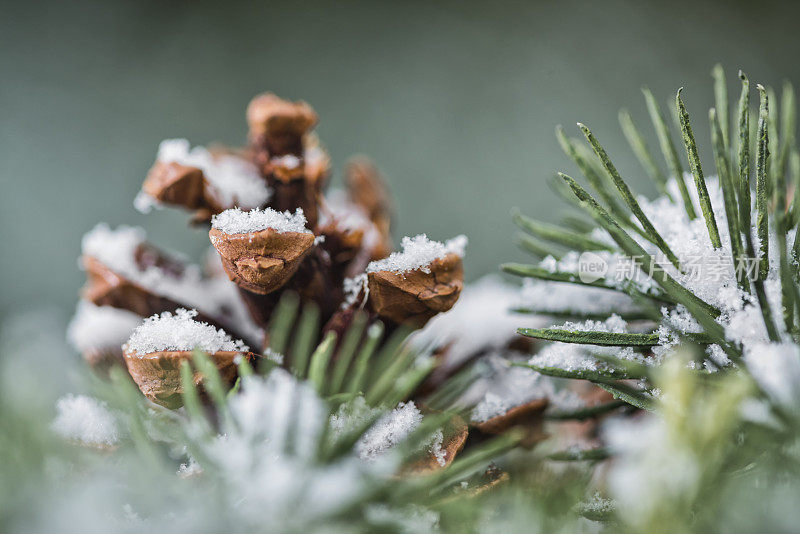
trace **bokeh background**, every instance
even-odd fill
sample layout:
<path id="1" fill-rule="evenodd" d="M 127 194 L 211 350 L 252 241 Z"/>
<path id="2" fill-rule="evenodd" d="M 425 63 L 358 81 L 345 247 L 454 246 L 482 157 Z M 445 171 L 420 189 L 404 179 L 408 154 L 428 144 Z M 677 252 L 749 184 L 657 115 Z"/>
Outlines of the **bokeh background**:
<path id="1" fill-rule="evenodd" d="M 643 128 L 648 124 L 639 86 L 646 84 L 665 102 L 682 85 L 698 138 L 708 146 L 707 110 L 712 101 L 709 70 L 719 61 L 728 69 L 731 93 L 737 90 L 736 69 L 742 67 L 754 81 L 776 85 L 786 78 L 800 82 L 798 23 L 800 12 L 797 2 L 676 0 L 656 2 L 614 0 L 472 1 L 204 2 L 130 1 L 2 2 L 0 6 L 0 219 L 2 229 L 0 315 L 49 305 L 70 313 L 83 278 L 76 264 L 81 235 L 99 221 L 142 225 L 156 244 L 196 256 L 208 245 L 205 232 L 188 228 L 185 214 L 166 210 L 145 216 L 133 210 L 132 201 L 163 137 L 188 137 L 194 145 L 215 141 L 236 144 L 245 141 L 244 109 L 251 96 L 265 90 L 312 103 L 322 119 L 317 130 L 332 156 L 338 181 L 342 163 L 355 152 L 373 156 L 389 180 L 400 212 L 395 237 L 423 232 L 440 239 L 464 232 L 471 238 L 466 263 L 469 280 L 497 269 L 498 263 L 522 257 L 514 248 L 508 213 L 512 205 L 543 218 L 557 220 L 563 207 L 544 185 L 557 169 L 573 170 L 552 137 L 555 124 L 587 123 L 607 147 L 625 176 L 640 192 L 652 193 L 618 129 L 617 109 L 627 106 Z M 644 128 L 654 148 L 652 131 Z"/>

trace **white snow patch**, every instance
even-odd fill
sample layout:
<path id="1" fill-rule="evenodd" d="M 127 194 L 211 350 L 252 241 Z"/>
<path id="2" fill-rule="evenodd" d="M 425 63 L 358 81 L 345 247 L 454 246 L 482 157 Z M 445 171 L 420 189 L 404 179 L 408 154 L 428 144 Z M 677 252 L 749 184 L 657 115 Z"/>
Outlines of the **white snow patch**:
<path id="1" fill-rule="evenodd" d="M 240 340 L 234 340 L 225 332 L 203 322 L 196 321 L 197 310 L 178 309 L 175 313 L 165 312 L 146 318 L 142 324 L 132 334 L 125 347 L 128 350 L 138 354 L 146 354 L 163 351 L 186 351 L 198 349 L 211 353 L 222 351 L 246 351 L 250 349 Z"/>
<path id="2" fill-rule="evenodd" d="M 481 364 L 485 369 L 485 376 L 474 384 L 464 396 L 465 401 L 474 396 L 476 391 L 483 392 L 483 396 L 473 409 L 471 416 L 472 422 L 482 422 L 506 413 L 511 409 L 537 399 L 547 398 L 549 402 L 548 408 L 564 411 L 573 410 L 584 407 L 586 403 L 575 393 L 566 389 L 558 389 L 555 380 L 528 368 L 511 365 L 511 361 L 497 354 L 491 354 L 482 360 Z"/>
<path id="3" fill-rule="evenodd" d="M 222 206 L 237 206 L 247 209 L 262 206 L 269 200 L 271 192 L 265 181 L 260 175 L 255 165 L 245 159 L 229 154 L 214 155 L 202 146 L 191 148 L 189 141 L 185 139 L 169 139 L 161 142 L 158 151 L 157 160 L 163 163 L 174 163 L 199 168 L 219 199 Z M 140 206 L 147 208 L 149 203 L 139 200 Z"/>
<path id="4" fill-rule="evenodd" d="M 768 395 L 784 406 L 793 409 L 800 403 L 800 348 L 794 343 L 788 341 L 780 343 L 761 343 L 750 346 L 744 355 L 745 362 L 753 377 Z"/>
<path id="5" fill-rule="evenodd" d="M 267 207 L 263 209 L 255 209 L 246 211 L 236 208 L 226 210 L 212 217 L 212 227 L 226 234 L 244 234 L 268 229 L 272 229 L 282 233 L 287 232 L 311 233 L 305 226 L 307 221 L 301 208 L 297 208 L 294 214 L 288 211 L 280 212 Z"/>
<path id="6" fill-rule="evenodd" d="M 115 417 L 104 403 L 94 398 L 83 395 L 68 395 L 58 400 L 56 405 L 57 415 L 52 424 L 53 430 L 63 438 L 91 446 L 113 446 L 119 441 L 120 433 Z"/>
<path id="7" fill-rule="evenodd" d="M 129 337 L 133 331 L 141 322 L 141 318 L 132 312 L 107 306 L 97 306 L 87 301 L 81 300 L 78 304 L 76 312 L 67 329 L 67 338 L 70 343 L 77 351 L 82 352 L 93 349 L 112 348 L 120 348 Z"/>
<path id="8" fill-rule="evenodd" d="M 425 274 L 430 272 L 429 264 L 435 260 L 442 258 L 451 253 L 463 258 L 468 239 L 465 235 L 459 235 L 443 243 L 429 239 L 425 234 L 420 234 L 414 237 L 404 237 L 401 242 L 402 252 L 394 252 L 387 258 L 371 262 L 367 268 L 367 272 L 386 271 L 397 273 L 402 273 L 417 269 L 421 269 Z"/>
<path id="9" fill-rule="evenodd" d="M 380 418 L 362 437 L 356 445 L 356 450 L 359 457 L 368 461 L 374 461 L 407 438 L 419 425 L 422 421 L 422 415 L 412 400 L 405 403 L 401 403 L 392 411 Z"/>

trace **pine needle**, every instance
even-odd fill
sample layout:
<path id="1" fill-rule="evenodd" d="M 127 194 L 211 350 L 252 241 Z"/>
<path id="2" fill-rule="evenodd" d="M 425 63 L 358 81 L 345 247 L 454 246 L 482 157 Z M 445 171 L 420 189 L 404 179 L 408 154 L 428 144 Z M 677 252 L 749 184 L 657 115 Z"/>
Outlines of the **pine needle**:
<path id="1" fill-rule="evenodd" d="M 572 249 L 596 251 L 601 250 L 612 251 L 616 248 L 608 244 L 571 231 L 565 230 L 557 226 L 537 221 L 521 214 L 518 209 L 512 210 L 512 218 L 515 224 L 522 229 L 540 239 L 558 244 Z"/>
<path id="2" fill-rule="evenodd" d="M 739 103 L 739 111 L 738 134 L 739 141 L 738 152 L 738 180 L 740 228 L 749 233 L 751 225 L 751 219 L 750 215 L 751 207 L 750 161 L 749 91 L 749 80 L 743 72 L 739 70 L 739 76 L 742 82 L 742 88 Z"/>
<path id="3" fill-rule="evenodd" d="M 727 223 L 728 225 L 731 248 L 734 260 L 739 261 L 744 260 L 744 254 L 739 227 L 739 220 L 736 190 L 731 170 L 728 163 L 727 151 L 723 141 L 721 127 L 716 111 L 713 107 L 709 112 L 709 119 L 712 137 L 712 141 L 719 180 L 723 193 Z M 745 288 L 747 280 L 745 276 L 740 282 Z"/>
<path id="4" fill-rule="evenodd" d="M 682 269 L 677 257 L 673 252 L 645 214 L 628 186 L 621 177 L 604 149 L 591 131 L 582 123 L 578 123 L 579 128 L 581 129 L 590 145 L 601 161 L 606 170 L 612 178 L 614 183 L 623 199 L 641 224 L 649 239 L 664 253 L 667 258 L 678 270 Z"/>
<path id="5" fill-rule="evenodd" d="M 641 133 L 634 123 L 629 113 L 625 110 L 619 111 L 619 120 L 623 133 L 637 158 L 643 168 L 654 182 L 659 192 L 671 200 L 673 200 L 667 189 L 667 178 L 656 163 L 654 158 Z"/>
<path id="6" fill-rule="evenodd" d="M 690 220 L 695 219 L 697 216 L 687 187 L 683 175 L 683 169 L 667 125 L 660 108 L 655 98 L 646 86 L 642 91 L 644 95 L 652 122 L 657 134 L 662 153 L 678 185 L 686 212 Z"/>
<path id="7" fill-rule="evenodd" d="M 539 339 L 569 343 L 586 344 L 602 346 L 652 347 L 659 344 L 659 334 L 621 333 L 597 331 L 574 331 L 556 328 L 535 329 L 531 328 L 520 328 L 516 331 L 521 335 Z"/>
<path id="8" fill-rule="evenodd" d="M 336 345 L 336 333 L 331 331 L 327 333 L 324 339 L 315 350 L 311 357 L 308 376 L 309 382 L 314 385 L 315 389 L 322 394 L 326 392 L 326 380 L 327 372 L 330 360 Z"/>
<path id="9" fill-rule="evenodd" d="M 767 168 L 769 155 L 768 110 L 768 98 L 764 87 L 759 84 L 760 103 L 757 140 L 756 177 L 756 222 L 760 253 L 759 264 L 759 278 L 766 280 L 769 268 L 769 230 Z"/>
<path id="10" fill-rule="evenodd" d="M 290 365 L 293 372 L 297 377 L 302 378 L 306 376 L 309 360 L 317 338 L 319 330 L 319 309 L 317 304 L 311 301 L 304 304 L 303 309 L 293 342 Z M 288 322 L 288 318 L 284 319 Z"/>
<path id="11" fill-rule="evenodd" d="M 590 419 L 601 416 L 628 405 L 621 400 L 615 400 L 570 411 L 550 411 L 545 414 L 545 419 L 556 420 L 573 420 L 580 421 Z"/>
<path id="12" fill-rule="evenodd" d="M 729 116 L 730 116 L 727 85 L 724 70 L 721 64 L 716 64 L 712 70 L 712 77 L 714 81 L 715 109 L 717 110 L 720 128 L 722 136 L 722 145 L 724 148 L 723 154 L 728 155 L 730 148 L 730 135 Z"/>
<path id="13" fill-rule="evenodd" d="M 688 113 L 681 97 L 682 88 L 676 93 L 676 107 L 680 124 L 685 147 L 697 190 L 701 209 L 708 228 L 710 240 L 714 248 L 721 248 L 721 242 L 713 210 L 704 177 L 698 151 L 690 122 Z"/>

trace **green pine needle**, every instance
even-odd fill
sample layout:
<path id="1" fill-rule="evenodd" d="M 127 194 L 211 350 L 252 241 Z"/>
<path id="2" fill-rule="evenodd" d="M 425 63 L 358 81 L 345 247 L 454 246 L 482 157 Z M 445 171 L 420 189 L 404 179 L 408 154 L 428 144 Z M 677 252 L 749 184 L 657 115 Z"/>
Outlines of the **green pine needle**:
<path id="1" fill-rule="evenodd" d="M 721 64 L 716 64 L 712 70 L 712 77 L 714 81 L 715 108 L 718 112 L 719 123 L 722 136 L 723 153 L 727 155 L 730 149 L 729 105 L 726 79 L 724 70 Z"/>
<path id="2" fill-rule="evenodd" d="M 739 219 L 735 185 L 729 163 L 720 122 L 716 111 L 713 107 L 709 112 L 709 119 L 712 136 L 712 141 L 719 180 L 723 193 L 727 221 L 728 225 L 731 248 L 734 260 L 740 261 L 744 259 L 744 254 L 739 227 Z M 740 283 L 745 284 L 747 280 L 744 276 Z"/>
<path id="3" fill-rule="evenodd" d="M 535 329 L 531 328 L 520 328 L 516 331 L 521 335 L 532 338 L 569 343 L 588 344 L 602 346 L 649 347 L 659 344 L 659 336 L 656 332 L 651 334 L 606 332 L 598 331 L 572 331 L 564 329 L 554 328 Z"/>
<path id="4" fill-rule="evenodd" d="M 757 141 L 756 176 L 756 223 L 760 254 L 759 267 L 759 278 L 766 279 L 769 268 L 769 230 L 767 169 L 769 154 L 769 145 L 768 120 L 769 106 L 766 91 L 759 83 L 758 87 L 760 98 L 760 102 Z"/>
<path id="5" fill-rule="evenodd" d="M 744 230 L 751 228 L 751 196 L 750 173 L 750 132 L 749 109 L 749 80 L 743 72 L 739 71 L 742 87 L 739 103 L 738 137 L 739 141 L 738 150 L 738 180 L 740 227 Z"/>
<path id="6" fill-rule="evenodd" d="M 537 221 L 521 214 L 518 209 L 512 210 L 512 219 L 517 226 L 536 237 L 540 239 L 561 245 L 571 249 L 595 251 L 601 250 L 610 251 L 614 250 L 614 247 L 602 242 L 571 231 L 565 230 L 557 226 Z"/>
<path id="7" fill-rule="evenodd" d="M 316 348 L 311 357 L 308 376 L 309 382 L 314 385 L 316 390 L 322 394 L 326 393 L 326 377 L 330 360 L 336 346 L 336 333 L 331 331 L 327 333 L 322 343 Z"/>
<path id="8" fill-rule="evenodd" d="M 594 418 L 605 415 L 618 409 L 629 405 L 623 401 L 617 400 L 613 401 L 607 402 L 587 407 L 569 411 L 550 411 L 545 414 L 545 419 L 556 420 L 572 420 L 581 421 Z"/>
<path id="9" fill-rule="evenodd" d="M 681 96 L 682 88 L 676 93 L 676 106 L 682 134 L 691 170 L 697 190 L 701 209 L 708 228 L 710 240 L 714 248 L 721 248 L 721 242 L 713 210 L 704 177 L 697 147 L 691 126 L 689 116 Z"/>
<path id="10" fill-rule="evenodd" d="M 625 110 L 619 111 L 619 120 L 623 133 L 637 158 L 644 169 L 653 181 L 661 194 L 672 200 L 667 188 L 667 178 L 658 166 L 653 155 L 646 143 L 642 134 L 634 123 L 629 113 Z"/>
<path id="11" fill-rule="evenodd" d="M 641 208 L 638 202 L 629 187 L 621 177 L 604 149 L 591 131 L 582 123 L 578 123 L 578 127 L 581 129 L 590 145 L 601 161 L 605 169 L 613 179 L 614 183 L 623 199 L 633 213 L 640 222 L 648 238 L 664 253 L 667 258 L 676 268 L 680 270 L 680 264 L 677 257 L 672 251 L 665 241 L 652 224 Z"/>
<path id="12" fill-rule="evenodd" d="M 683 177 L 683 168 L 679 159 L 677 150 L 670 134 L 669 129 L 658 104 L 655 98 L 649 89 L 643 87 L 642 91 L 644 95 L 652 123 L 656 131 L 663 156 L 667 162 L 671 172 L 677 182 L 684 204 L 685 210 L 690 220 L 695 219 L 697 216 L 685 181 Z"/>

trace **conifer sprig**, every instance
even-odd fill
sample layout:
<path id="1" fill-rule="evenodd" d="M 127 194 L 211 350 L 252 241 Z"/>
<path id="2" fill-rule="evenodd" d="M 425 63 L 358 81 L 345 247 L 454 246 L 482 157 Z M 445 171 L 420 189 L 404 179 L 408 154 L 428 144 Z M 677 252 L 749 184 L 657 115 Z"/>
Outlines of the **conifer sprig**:
<path id="1" fill-rule="evenodd" d="M 669 179 L 662 173 L 639 128 L 635 126 L 628 111 L 620 111 L 620 124 L 634 154 L 661 193 L 678 190 L 689 222 L 697 217 L 695 203 L 701 210 L 711 248 L 727 257 L 745 300 L 758 308 L 769 341 L 776 342 L 788 335 L 796 339 L 800 328 L 799 262 L 800 240 L 787 244 L 786 237 L 800 219 L 800 198 L 796 186 L 800 180 L 800 156 L 795 145 L 796 111 L 794 92 L 789 83 L 784 85 L 779 113 L 769 90 L 758 84 L 759 102 L 757 134 L 753 146 L 750 137 L 750 85 L 747 76 L 740 71 L 741 89 L 732 136 L 727 86 L 721 66 L 713 68 L 715 107 L 709 110 L 710 138 L 717 177 L 716 182 L 706 178 L 682 90 L 676 92 L 674 112 L 695 186 L 694 199 L 685 182 L 683 165 L 655 97 L 647 88 L 642 90 L 667 169 L 671 172 Z M 749 347 L 724 329 L 726 317 L 713 299 L 701 298 L 687 282 L 688 271 L 639 202 L 593 133 L 579 122 L 588 145 L 581 147 L 560 128 L 555 131 L 561 145 L 599 196 L 595 197 L 574 179 L 563 173 L 558 174 L 577 199 L 579 209 L 593 219 L 617 245 L 609 251 L 595 250 L 599 254 L 610 253 L 636 261 L 650 284 L 624 284 L 604 276 L 583 277 L 581 273 L 554 267 L 566 254 L 547 260 L 547 267 L 521 264 L 504 264 L 503 271 L 552 283 L 568 283 L 625 293 L 642 306 L 641 314 L 619 309 L 620 320 L 627 311 L 625 320 L 666 325 L 670 331 L 669 313 L 686 311 L 702 330 L 698 335 L 671 331 L 688 343 L 720 347 L 730 361 L 740 365 Z M 557 327 L 519 329 L 520 334 L 550 342 L 609 347 L 659 347 L 673 339 L 660 332 L 611 332 Z M 607 382 L 615 377 L 638 375 L 628 362 L 614 362 L 602 353 L 593 357 L 611 371 L 567 370 L 530 363 L 532 367 L 543 374 L 589 380 L 613 390 L 614 397 L 637 406 L 651 403 L 638 392 Z M 781 284 L 781 311 L 778 322 L 768 298 L 765 282 L 769 279 Z M 612 309 L 607 314 L 574 312 L 551 315 L 557 318 L 582 318 L 601 321 L 617 311 Z M 714 371 L 729 365 L 706 355 L 699 362 Z M 582 154 L 591 149 L 605 172 L 598 172 Z M 646 244 L 651 243 L 672 265 L 661 265 Z M 548 315 L 548 309 L 533 305 L 518 311 Z M 713 206 L 709 187 L 719 188 L 720 206 Z M 739 270 L 750 262 L 755 262 L 755 278 Z M 615 187 L 618 196 L 612 197 L 603 173 Z M 575 254 L 592 250 L 584 246 L 574 248 Z M 755 174 L 755 193 L 751 192 L 751 173 Z M 661 309 L 660 313 L 650 314 L 651 305 Z M 754 172 L 751 166 L 751 154 L 756 153 Z M 777 244 L 777 250 L 770 250 L 770 240 Z M 721 228 L 728 233 L 723 244 Z M 632 224 L 632 214 L 641 226 Z M 575 255 L 566 265 L 575 265 Z M 675 202 L 670 193 L 664 199 Z"/>

